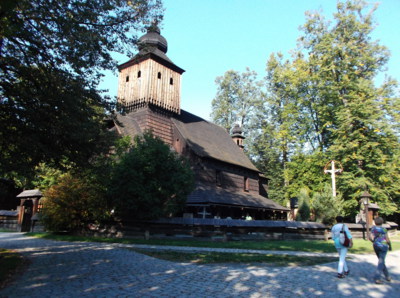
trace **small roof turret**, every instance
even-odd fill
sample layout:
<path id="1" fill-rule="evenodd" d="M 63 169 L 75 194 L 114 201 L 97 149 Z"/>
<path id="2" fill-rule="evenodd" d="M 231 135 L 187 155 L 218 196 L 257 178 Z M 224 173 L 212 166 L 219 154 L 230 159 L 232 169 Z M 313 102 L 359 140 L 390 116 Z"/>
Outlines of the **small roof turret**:
<path id="1" fill-rule="evenodd" d="M 236 123 L 232 129 L 232 137 L 235 136 L 242 136 L 242 129 L 238 123 Z"/>
<path id="2" fill-rule="evenodd" d="M 231 132 L 232 134 L 231 136 L 233 141 L 243 150 L 244 147 L 243 142 L 243 141 L 245 138 L 242 133 L 242 129 L 238 123 L 236 123 L 234 127 L 233 127 Z"/>

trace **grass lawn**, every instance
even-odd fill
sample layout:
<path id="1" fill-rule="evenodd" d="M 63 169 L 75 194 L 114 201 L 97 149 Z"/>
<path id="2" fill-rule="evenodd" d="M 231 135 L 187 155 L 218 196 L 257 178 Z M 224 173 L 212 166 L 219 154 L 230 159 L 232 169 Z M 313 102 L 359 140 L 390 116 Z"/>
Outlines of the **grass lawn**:
<path id="1" fill-rule="evenodd" d="M 390 239 L 394 241 L 400 241 L 400 233 L 396 233 L 398 234 L 394 236 L 390 236 Z"/>
<path id="2" fill-rule="evenodd" d="M 80 236 L 62 235 L 47 233 L 28 233 L 27 235 L 41 238 L 64 241 L 76 241 L 99 242 L 115 243 L 136 244 L 161 245 L 175 246 L 225 248 L 249 249 L 262 250 L 296 251 L 326 253 L 334 253 L 336 251 L 331 240 L 327 241 L 319 240 L 287 240 L 251 241 L 234 241 L 224 242 L 210 241 L 191 239 L 151 239 L 147 240 L 143 239 L 113 238 L 87 237 Z M 373 253 L 372 243 L 362 239 L 354 239 L 354 246 L 348 251 L 351 253 Z M 393 241 L 393 250 L 400 250 L 400 242 Z"/>
<path id="3" fill-rule="evenodd" d="M 21 255 L 15 252 L 8 250 L 0 248 L 0 289 L 4 287 L 12 278 L 23 266 L 25 262 Z"/>
<path id="4" fill-rule="evenodd" d="M 28 233 L 28 235 L 47 239 L 63 241 L 79 241 L 96 242 L 138 244 L 196 247 L 227 248 L 248 249 L 278 251 L 296 251 L 326 253 L 335 253 L 336 251 L 332 241 L 314 240 L 289 240 L 285 241 L 281 240 L 259 241 L 235 241 L 225 242 L 209 241 L 194 239 L 148 239 L 108 238 L 76 236 L 45 233 Z M 162 259 L 178 262 L 186 262 L 198 264 L 227 263 L 255 263 L 273 266 L 307 266 L 338 261 L 336 257 L 310 257 L 286 255 L 238 253 L 200 252 L 165 251 L 133 248 L 133 250 L 143 254 Z M 361 239 L 354 239 L 354 246 L 350 249 L 350 253 L 373 253 L 372 244 L 368 241 Z M 400 249 L 400 243 L 394 243 L 394 249 Z"/>
<path id="5" fill-rule="evenodd" d="M 137 252 L 153 257 L 174 262 L 184 262 L 196 264 L 209 264 L 226 263 L 259 264 L 273 266 L 308 266 L 333 262 L 337 261 L 337 257 L 310 257 L 287 255 L 260 254 L 240 253 L 203 252 L 199 253 L 181 252 L 167 250 L 165 251 L 138 249 L 131 249 Z"/>

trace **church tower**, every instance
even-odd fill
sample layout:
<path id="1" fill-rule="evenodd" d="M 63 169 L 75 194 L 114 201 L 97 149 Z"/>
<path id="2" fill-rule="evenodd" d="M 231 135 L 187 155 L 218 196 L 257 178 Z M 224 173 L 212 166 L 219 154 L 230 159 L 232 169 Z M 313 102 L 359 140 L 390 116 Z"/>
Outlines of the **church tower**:
<path id="1" fill-rule="evenodd" d="M 181 74 L 185 71 L 173 63 L 166 55 L 167 49 L 168 48 L 166 39 L 160 35 L 160 29 L 154 24 L 147 29 L 147 33 L 139 39 L 138 43 L 139 49 L 139 53 L 127 62 L 119 66 L 118 103 L 122 105 L 128 113 L 142 108 L 149 107 L 159 108 L 164 111 L 180 114 L 180 94 Z"/>

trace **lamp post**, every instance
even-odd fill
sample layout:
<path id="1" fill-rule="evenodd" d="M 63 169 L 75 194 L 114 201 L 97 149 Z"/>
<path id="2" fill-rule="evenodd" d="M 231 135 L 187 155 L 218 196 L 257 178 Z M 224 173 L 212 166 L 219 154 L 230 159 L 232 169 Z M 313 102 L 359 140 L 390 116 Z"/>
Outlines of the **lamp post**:
<path id="1" fill-rule="evenodd" d="M 365 208 L 364 208 L 366 219 L 366 223 L 367 237 L 368 241 L 370 239 L 369 222 L 369 208 L 368 210 L 369 200 L 373 197 L 366 191 L 364 191 L 360 198 L 361 198 L 361 201 Z"/>

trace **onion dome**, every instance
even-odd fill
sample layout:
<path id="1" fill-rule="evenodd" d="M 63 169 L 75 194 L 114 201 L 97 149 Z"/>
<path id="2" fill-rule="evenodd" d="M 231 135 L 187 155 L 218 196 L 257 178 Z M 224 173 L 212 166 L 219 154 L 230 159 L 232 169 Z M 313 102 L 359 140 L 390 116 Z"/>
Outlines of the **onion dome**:
<path id="1" fill-rule="evenodd" d="M 242 135 L 242 129 L 239 124 L 235 124 L 231 131 L 232 135 L 231 136 L 233 141 L 243 150 L 244 146 L 243 144 L 243 140 L 246 138 Z"/>
<path id="2" fill-rule="evenodd" d="M 167 40 L 161 35 L 160 34 L 160 30 L 156 24 L 152 24 L 151 26 L 147 28 L 147 33 L 138 39 L 138 46 L 140 51 L 146 51 L 151 52 L 157 49 L 164 53 L 164 55 L 167 51 L 168 47 Z"/>
<path id="3" fill-rule="evenodd" d="M 236 123 L 232 130 L 232 134 L 233 136 L 242 135 L 242 129 L 239 124 Z"/>

